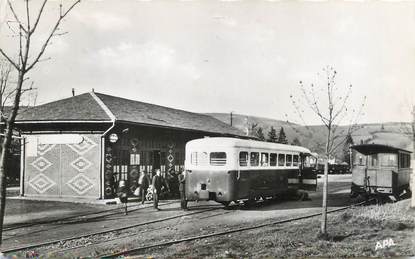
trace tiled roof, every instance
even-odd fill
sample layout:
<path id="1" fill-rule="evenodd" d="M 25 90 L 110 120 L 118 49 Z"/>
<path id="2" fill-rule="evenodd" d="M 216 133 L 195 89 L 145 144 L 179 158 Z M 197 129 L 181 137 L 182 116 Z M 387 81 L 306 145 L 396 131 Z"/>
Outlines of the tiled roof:
<path id="1" fill-rule="evenodd" d="M 115 116 L 117 120 L 142 124 L 155 125 L 159 126 L 193 130 L 224 134 L 243 135 L 239 130 L 225 123 L 207 115 L 189 112 L 157 105 L 131 100 L 103 94 L 97 93 L 96 94 Z"/>
<path id="2" fill-rule="evenodd" d="M 94 99 L 90 93 L 87 93 L 56 101 L 33 107 L 34 108 L 27 109 L 19 113 L 16 119 L 18 121 L 111 121 L 108 115 Z"/>
<path id="3" fill-rule="evenodd" d="M 86 93 L 77 96 L 49 103 L 32 108 L 19 115 L 17 119 L 21 124 L 25 121 L 72 121 L 76 120 L 83 121 L 111 121 L 110 117 L 107 113 L 108 111 L 114 115 L 116 120 L 126 122 L 162 127 L 166 127 L 230 135 L 239 136 L 244 136 L 243 132 L 225 123 L 210 116 L 202 114 L 189 112 L 148 103 L 97 93 Z M 92 96 L 94 95 L 100 100 L 97 100 Z"/>

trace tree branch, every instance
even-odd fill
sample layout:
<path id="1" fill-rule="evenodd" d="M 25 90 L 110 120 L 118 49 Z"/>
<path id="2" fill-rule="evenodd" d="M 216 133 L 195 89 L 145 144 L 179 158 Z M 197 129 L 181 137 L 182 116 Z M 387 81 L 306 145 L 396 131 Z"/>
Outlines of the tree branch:
<path id="1" fill-rule="evenodd" d="M 39 60 L 44 53 L 52 37 L 58 28 L 61 22 L 66 15 L 79 3 L 80 3 L 80 0 L 75 1 L 66 12 L 62 13 L 62 11 L 61 12 L 59 17 L 51 32 L 46 40 L 42 46 L 40 51 L 37 56 L 32 63 L 33 64 L 28 65 L 26 71 L 30 71 L 34 66 L 35 64 L 39 62 Z M 61 9 L 62 10 L 62 6 Z"/>

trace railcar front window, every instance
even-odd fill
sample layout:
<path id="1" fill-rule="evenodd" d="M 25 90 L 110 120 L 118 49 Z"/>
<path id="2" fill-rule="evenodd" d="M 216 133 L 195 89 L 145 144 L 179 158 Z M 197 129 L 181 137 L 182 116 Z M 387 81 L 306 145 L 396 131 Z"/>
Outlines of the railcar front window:
<path id="1" fill-rule="evenodd" d="M 296 168 L 299 164 L 299 156 L 298 155 L 294 155 L 293 158 L 293 166 L 296 166 Z"/>
<path id="2" fill-rule="evenodd" d="M 277 154 L 273 153 L 271 153 L 270 156 L 270 166 L 276 166 L 277 164 Z"/>
<path id="3" fill-rule="evenodd" d="M 242 166 L 247 166 L 248 164 L 248 152 L 240 152 L 239 155 L 239 165 Z"/>
<path id="4" fill-rule="evenodd" d="M 268 153 L 261 153 L 261 166 L 268 166 Z"/>
<path id="5" fill-rule="evenodd" d="M 292 155 L 287 155 L 286 158 L 286 164 L 287 168 L 289 166 L 291 166 L 292 162 Z"/>
<path id="6" fill-rule="evenodd" d="M 278 166 L 284 166 L 285 164 L 285 154 L 279 154 L 278 157 Z"/>
<path id="7" fill-rule="evenodd" d="M 210 164 L 214 166 L 221 166 L 226 164 L 226 153 L 224 152 L 214 152 L 210 153 Z"/>
<path id="8" fill-rule="evenodd" d="M 257 152 L 251 152 L 250 159 L 250 165 L 253 166 L 258 166 L 259 164 L 259 153 Z"/>

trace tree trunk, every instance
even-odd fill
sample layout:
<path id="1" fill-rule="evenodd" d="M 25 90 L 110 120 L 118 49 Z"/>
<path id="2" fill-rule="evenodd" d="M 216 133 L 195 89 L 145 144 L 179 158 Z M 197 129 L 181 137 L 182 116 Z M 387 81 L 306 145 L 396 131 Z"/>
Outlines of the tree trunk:
<path id="1" fill-rule="evenodd" d="M 411 198 L 411 208 L 415 208 L 415 104 L 413 107 L 412 116 L 413 114 L 412 129 L 412 140 L 413 148 L 412 159 L 411 163 L 412 171 L 410 175 L 410 181 L 412 197 Z"/>
<path id="2" fill-rule="evenodd" d="M 0 246 L 1 248 L 2 240 L 3 226 L 5 210 L 6 196 L 6 177 L 7 159 L 9 156 L 9 150 L 11 145 L 14 126 L 15 118 L 16 118 L 19 107 L 21 92 L 22 87 L 24 79 L 25 71 L 24 63 L 23 65 L 23 70 L 19 71 L 18 75 L 18 79 L 16 87 L 16 94 L 15 92 L 13 107 L 11 112 L 8 116 L 6 123 L 6 128 L 5 135 L 1 143 L 0 166 Z"/>
<path id="3" fill-rule="evenodd" d="M 324 164 L 324 171 L 323 186 L 323 190 L 322 209 L 321 227 L 320 232 L 321 234 L 324 238 L 327 234 L 327 206 L 328 186 L 328 157 L 327 157 Z"/>
<path id="4" fill-rule="evenodd" d="M 322 211 L 321 226 L 320 233 L 322 238 L 326 239 L 327 235 L 327 207 L 328 187 L 328 171 L 330 154 L 331 136 L 331 123 L 329 123 L 327 127 L 328 131 L 325 154 L 326 155 L 324 167 L 323 191 L 322 207 Z"/>
<path id="5" fill-rule="evenodd" d="M 6 169 L 7 165 L 8 149 L 6 141 L 6 136 L 2 141 L 1 145 L 0 166 L 0 246 L 2 243 L 2 234 L 3 230 L 4 214 L 5 210 L 6 194 Z"/>

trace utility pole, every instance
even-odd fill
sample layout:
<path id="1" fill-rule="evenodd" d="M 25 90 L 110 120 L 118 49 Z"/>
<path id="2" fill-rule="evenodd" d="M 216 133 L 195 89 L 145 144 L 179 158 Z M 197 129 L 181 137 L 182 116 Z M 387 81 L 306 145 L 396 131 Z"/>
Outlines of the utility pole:
<path id="1" fill-rule="evenodd" d="M 233 112 L 230 112 L 230 125 L 233 126 Z"/>

